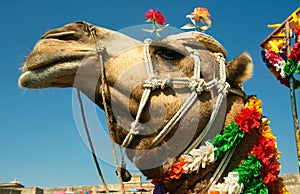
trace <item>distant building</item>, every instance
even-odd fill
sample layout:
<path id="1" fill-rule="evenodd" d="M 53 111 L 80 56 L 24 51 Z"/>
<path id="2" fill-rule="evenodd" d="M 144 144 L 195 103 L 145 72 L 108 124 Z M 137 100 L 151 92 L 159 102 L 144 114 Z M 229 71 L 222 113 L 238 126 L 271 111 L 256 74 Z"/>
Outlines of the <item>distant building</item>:
<path id="1" fill-rule="evenodd" d="M 104 188 L 102 185 L 86 186 L 70 186 L 64 187 L 46 188 L 42 188 L 32 187 L 28 188 L 15 179 L 9 183 L 4 183 L 0 184 L 0 194 L 89 194 L 106 193 Z M 141 182 L 141 175 L 137 174 L 133 174 L 130 182 L 123 183 L 126 193 L 137 194 L 150 194 L 154 186 L 149 182 Z M 120 184 L 107 184 L 108 187 L 111 193 L 116 194 L 120 193 Z"/>
<path id="2" fill-rule="evenodd" d="M 106 193 L 102 185 L 88 186 L 72 186 L 52 188 L 39 188 L 35 187 L 27 188 L 21 183 L 16 179 L 8 183 L 4 183 L 0 184 L 0 194 L 89 194 Z M 149 182 L 141 182 L 141 175 L 137 174 L 133 174 L 130 182 L 124 183 L 126 194 L 150 194 L 154 186 Z M 284 174 L 279 176 L 283 178 L 288 190 L 292 194 L 299 193 L 300 187 L 300 174 Z M 108 186 L 110 193 L 115 194 L 119 194 L 120 188 L 120 184 L 109 184 Z"/>

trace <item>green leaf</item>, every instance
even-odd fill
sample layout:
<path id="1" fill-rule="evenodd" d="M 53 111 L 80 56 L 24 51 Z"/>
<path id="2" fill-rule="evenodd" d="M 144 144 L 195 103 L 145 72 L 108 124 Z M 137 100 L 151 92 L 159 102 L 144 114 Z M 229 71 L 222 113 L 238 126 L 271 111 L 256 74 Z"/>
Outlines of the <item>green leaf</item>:
<path id="1" fill-rule="evenodd" d="M 186 24 L 186 25 L 181 27 L 181 29 L 188 30 L 193 29 L 197 28 L 196 27 L 190 24 Z"/>
<path id="2" fill-rule="evenodd" d="M 161 37 L 159 33 L 157 32 L 159 31 L 154 32 L 156 33 L 156 36 L 160 38 Z"/>
<path id="3" fill-rule="evenodd" d="M 146 22 L 152 22 L 152 19 L 147 19 Z"/>
<path id="4" fill-rule="evenodd" d="M 156 32 L 154 30 L 150 29 L 142 29 L 143 31 L 151 33 Z"/>

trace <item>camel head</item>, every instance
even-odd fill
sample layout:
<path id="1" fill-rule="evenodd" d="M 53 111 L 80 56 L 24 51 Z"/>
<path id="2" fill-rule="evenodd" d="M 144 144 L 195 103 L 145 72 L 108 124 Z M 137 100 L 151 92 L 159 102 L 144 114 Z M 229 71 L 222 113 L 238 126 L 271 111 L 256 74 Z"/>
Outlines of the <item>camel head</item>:
<path id="1" fill-rule="evenodd" d="M 22 74 L 19 79 L 19 85 L 23 87 L 37 89 L 53 87 L 63 88 L 70 87 L 77 87 L 99 106 L 103 107 L 100 88 L 105 87 L 105 98 L 107 102 L 109 113 L 112 118 L 113 124 L 112 134 L 114 139 L 117 143 L 122 144 L 132 123 L 136 117 L 144 90 L 144 84 L 148 77 L 145 58 L 145 47 L 143 43 L 120 33 L 88 24 L 84 22 L 75 22 L 60 28 L 46 32 L 38 42 L 22 67 Z M 210 36 L 200 33 L 189 32 L 169 36 L 165 39 L 151 42 L 147 53 L 153 65 L 155 75 L 161 80 L 166 81 L 165 85 L 153 89 L 140 117 L 141 130 L 128 146 L 127 156 L 150 178 L 162 176 L 170 166 L 172 162 L 195 137 L 199 135 L 207 123 L 212 112 L 213 102 L 211 92 L 203 91 L 191 108 L 174 128 L 163 140 L 153 147 L 151 143 L 168 122 L 176 113 L 190 94 L 190 90 L 187 86 L 176 85 L 168 85 L 168 77 L 193 77 L 195 60 L 191 55 L 190 47 L 199 58 L 201 65 L 201 77 L 208 82 L 215 78 L 219 78 L 219 62 L 216 57 L 215 53 L 219 53 L 226 58 L 226 52 L 222 45 Z M 244 53 L 235 59 L 226 63 L 226 80 L 233 89 L 242 90 L 242 83 L 251 77 L 252 69 L 252 61 L 248 54 Z M 243 107 L 245 103 L 243 97 L 229 93 L 226 100 L 227 102 L 225 123 L 230 123 Z M 101 62 L 105 67 L 105 86 L 101 85 Z M 236 159 L 235 164 L 245 158 L 246 154 Z M 105 50 L 99 54 L 96 49 L 96 45 Z M 95 36 L 91 35 L 91 29 L 95 31 Z M 148 164 L 152 167 L 148 169 L 144 166 Z M 158 165 L 151 166 L 156 160 Z M 104 60 L 98 59 L 100 54 Z M 213 166 L 209 171 L 213 171 Z"/>
<path id="2" fill-rule="evenodd" d="M 26 88 L 37 89 L 53 87 L 65 88 L 74 86 L 74 80 L 78 67 L 85 68 L 85 75 L 77 75 L 82 85 L 76 85 L 88 94 L 94 95 L 94 88 L 89 88 L 89 79 L 92 77 L 99 76 L 98 56 L 95 47 L 95 42 L 106 49 L 106 53 L 105 60 L 114 56 L 123 50 L 139 44 L 139 41 L 130 38 L 120 33 L 95 26 L 93 28 L 97 36 L 97 40 L 94 40 L 89 31 L 92 25 L 85 22 L 75 22 L 56 29 L 50 30 L 43 35 L 36 45 L 34 49 L 28 57 L 22 68 L 22 75 L 19 80 L 19 85 Z"/>

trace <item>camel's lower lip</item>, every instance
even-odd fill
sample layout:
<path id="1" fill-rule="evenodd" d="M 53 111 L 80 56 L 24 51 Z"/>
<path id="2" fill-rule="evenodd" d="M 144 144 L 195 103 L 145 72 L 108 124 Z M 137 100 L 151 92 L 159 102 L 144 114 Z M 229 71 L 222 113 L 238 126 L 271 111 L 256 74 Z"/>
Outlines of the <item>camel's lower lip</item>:
<path id="1" fill-rule="evenodd" d="M 18 82 L 19 86 L 26 88 L 38 89 L 42 88 L 53 87 L 67 87 L 72 86 L 73 80 L 76 74 L 76 72 L 80 64 L 80 63 L 79 59 L 78 61 L 66 62 L 50 66 L 47 66 L 34 69 L 29 69 L 23 70 L 23 72 L 19 78 Z"/>
<path id="2" fill-rule="evenodd" d="M 97 55 L 91 55 L 82 61 L 82 59 L 74 60 L 67 62 L 62 62 L 55 64 L 44 66 L 40 66 L 39 68 L 31 69 L 23 69 L 22 73 L 19 79 L 19 86 L 26 88 L 38 89 L 43 88 L 56 87 L 61 88 L 70 87 L 74 87 L 74 80 L 80 80 L 84 84 L 93 82 L 97 83 L 100 75 L 100 71 L 98 67 L 98 59 Z M 76 82 L 78 85 L 78 81 Z"/>
<path id="3" fill-rule="evenodd" d="M 49 54 L 45 55 L 39 55 L 40 52 L 37 52 L 28 57 L 22 68 L 22 74 L 19 79 L 19 86 L 26 88 L 33 88 L 40 89 L 38 88 L 57 87 L 71 87 L 77 70 L 80 66 L 84 66 L 88 63 L 90 59 L 96 56 L 95 52 L 89 52 L 86 50 L 76 50 L 76 52 L 71 55 L 68 53 L 60 53 L 60 55 L 53 55 Z"/>

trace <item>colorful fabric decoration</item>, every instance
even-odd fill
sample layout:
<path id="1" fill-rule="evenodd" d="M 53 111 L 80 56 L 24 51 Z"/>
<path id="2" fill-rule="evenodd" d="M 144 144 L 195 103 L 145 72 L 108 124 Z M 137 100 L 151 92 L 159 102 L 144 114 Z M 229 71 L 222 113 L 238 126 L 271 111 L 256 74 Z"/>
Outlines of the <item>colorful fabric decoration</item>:
<path id="1" fill-rule="evenodd" d="M 226 153 L 232 148 L 238 145 L 245 136 L 252 133 L 254 129 L 257 130 L 259 134 L 257 142 L 248 155 L 248 158 L 224 178 L 224 182 L 211 187 L 209 191 L 210 194 L 226 194 L 253 193 L 251 194 L 262 193 L 267 193 L 271 191 L 273 193 L 284 194 L 288 193 L 281 179 L 278 179 L 280 164 L 278 161 L 280 153 L 277 149 L 275 138 L 271 131 L 269 124 L 270 122 L 267 118 L 262 116 L 262 101 L 254 96 L 250 96 L 246 105 L 242 110 L 240 114 L 236 116 L 235 121 L 234 121 L 224 128 L 223 133 L 218 135 L 198 148 L 194 149 L 187 155 L 182 155 L 167 173 L 165 177 L 154 179 L 153 182 L 155 185 L 164 181 L 175 179 L 179 179 L 184 174 L 189 174 L 193 172 L 198 172 L 203 168 L 213 163 L 218 159 L 222 159 Z"/>
<path id="2" fill-rule="evenodd" d="M 216 148 L 211 143 L 207 141 L 205 146 L 202 146 L 198 149 L 194 149 L 187 155 L 183 155 L 182 157 L 186 163 L 183 165 L 183 169 L 185 173 L 190 173 L 194 171 L 196 171 L 198 172 L 200 168 L 205 168 L 206 166 L 207 165 L 215 162 L 217 158 L 215 156 L 215 152 Z"/>
<path id="3" fill-rule="evenodd" d="M 230 172 L 227 177 L 224 178 L 224 183 L 221 183 L 213 186 L 209 191 L 210 194 L 220 194 L 218 193 L 224 194 L 228 193 L 233 194 L 238 193 L 242 193 L 244 187 L 243 183 L 239 183 L 239 176 L 238 172 Z"/>
<path id="4" fill-rule="evenodd" d="M 300 42 L 297 42 L 293 47 L 293 48 L 290 55 L 289 55 L 287 63 L 284 67 L 284 70 L 283 68 L 285 75 L 287 75 L 289 77 L 293 75 L 293 73 L 295 73 L 300 74 Z"/>
<path id="5" fill-rule="evenodd" d="M 289 56 L 286 56 L 286 49 L 284 37 L 285 37 L 285 31 L 283 30 L 279 31 L 276 35 L 277 38 L 270 39 L 268 42 L 264 43 L 263 47 L 262 56 L 263 60 L 266 64 L 270 71 L 276 78 L 282 84 L 290 88 L 290 79 L 294 73 L 300 74 L 300 42 L 299 42 L 300 29 L 298 24 L 299 22 L 297 15 L 293 14 L 292 22 L 291 20 L 290 25 L 296 26 L 290 30 L 290 36 L 294 32 L 295 43 Z M 294 86 L 295 90 L 296 89 L 300 88 L 300 80 L 293 78 Z"/>
<path id="6" fill-rule="evenodd" d="M 263 61 L 265 62 L 271 73 L 275 76 L 277 80 L 279 80 L 281 84 L 286 85 L 284 86 L 289 87 L 289 80 L 287 76 L 285 74 L 283 70 L 283 69 L 286 64 L 285 60 L 279 55 L 277 55 L 274 51 L 268 50 L 267 52 L 263 51 L 262 52 Z"/>

